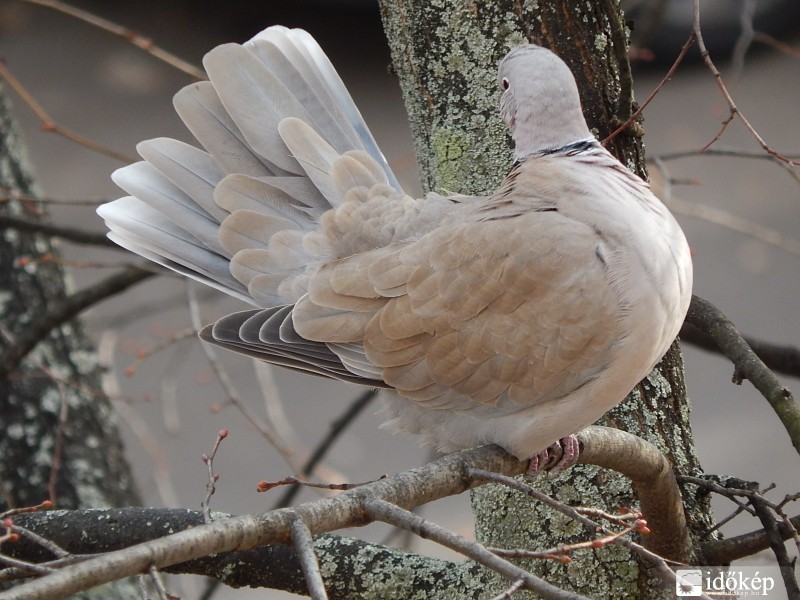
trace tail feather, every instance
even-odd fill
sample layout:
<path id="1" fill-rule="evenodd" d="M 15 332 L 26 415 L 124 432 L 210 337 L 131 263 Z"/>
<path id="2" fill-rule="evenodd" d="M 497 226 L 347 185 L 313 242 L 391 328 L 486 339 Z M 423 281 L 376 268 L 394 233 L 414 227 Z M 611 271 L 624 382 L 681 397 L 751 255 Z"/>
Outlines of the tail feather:
<path id="1" fill-rule="evenodd" d="M 253 302 L 245 286 L 231 275 L 229 267 L 229 259 L 212 251 L 186 231 L 164 218 L 162 214 L 134 197 L 125 197 L 99 208 L 98 213 L 106 220 L 110 230 L 109 237 L 116 243 L 156 263 L 195 279 L 248 302 Z"/>
<path id="2" fill-rule="evenodd" d="M 304 339 L 294 330 L 292 305 L 307 293 L 310 276 L 326 261 L 381 246 L 384 237 L 395 235 L 394 215 L 383 202 L 403 198 L 401 189 L 338 74 L 312 37 L 301 31 L 272 26 L 243 45 L 227 44 L 210 51 L 203 61 L 211 80 L 189 85 L 174 96 L 175 109 L 203 149 L 163 137 L 145 142 L 136 147 L 144 161 L 116 171 L 113 180 L 130 194 L 97 210 L 108 223 L 110 239 L 150 260 L 255 305 L 270 308 L 231 315 L 201 333 L 202 338 L 232 350 L 284 366 L 346 381 L 382 386 L 379 371 L 365 359 L 363 346 L 343 333 L 327 344 Z M 356 232 L 348 228 L 354 219 L 362 223 Z M 367 321 L 368 311 L 353 317 Z"/>
<path id="3" fill-rule="evenodd" d="M 168 138 L 158 138 L 142 142 L 137 145 L 138 153 L 172 183 L 186 194 L 215 221 L 219 222 L 227 216 L 227 212 L 218 206 L 214 200 L 214 190 L 224 177 L 226 173 L 208 153 L 186 143 Z"/>
<path id="4" fill-rule="evenodd" d="M 113 182 L 157 212 L 159 219 L 164 219 L 170 223 L 170 229 L 176 228 L 184 230 L 195 239 L 200 241 L 209 249 L 222 255 L 226 254 L 218 240 L 218 223 L 189 196 L 167 179 L 148 162 L 141 161 L 115 171 L 112 175 Z"/>
<path id="5" fill-rule="evenodd" d="M 206 81 L 188 85 L 174 95 L 173 104 L 177 113 L 192 134 L 227 173 L 241 173 L 258 177 L 285 174 L 283 170 L 259 156 L 250 146 L 234 121 L 225 109 L 212 82 Z"/>
<path id="6" fill-rule="evenodd" d="M 249 145 L 259 155 L 287 172 L 299 175 L 304 173 L 297 160 L 287 150 L 277 130 L 278 123 L 287 116 L 295 116 L 307 121 L 311 119 L 308 112 L 283 84 L 280 79 L 250 52 L 240 44 L 224 44 L 206 54 L 203 63 L 222 103 Z"/>
<path id="7" fill-rule="evenodd" d="M 365 379 L 354 374 L 345 368 L 337 355 L 325 344 L 306 340 L 297 335 L 292 325 L 292 306 L 279 306 L 268 309 L 245 311 L 226 316 L 201 330 L 200 337 L 207 341 L 246 355 L 285 367 L 343 381 L 378 387 L 388 387 L 378 379 Z M 290 342 L 297 338 L 303 341 L 297 343 Z"/>
<path id="8" fill-rule="evenodd" d="M 331 165 L 341 155 L 306 122 L 294 117 L 287 117 L 278 124 L 277 132 L 293 155 L 302 167 L 307 176 L 330 204 L 334 208 L 341 204 L 341 195 L 331 176 Z"/>
<path id="9" fill-rule="evenodd" d="M 294 186 L 293 195 L 286 192 L 276 186 L 280 178 L 256 178 L 239 174 L 233 174 L 228 176 L 218 184 L 216 196 L 218 207 L 232 213 L 238 210 L 246 210 L 289 219 L 300 229 L 311 230 L 316 226 L 315 218 L 324 212 L 321 204 L 325 201 L 309 181 L 308 190 L 300 190 L 298 186 Z M 307 181 L 303 178 L 288 178 L 289 182 L 298 183 Z M 311 198 L 304 201 L 302 196 L 308 196 Z"/>
<path id="10" fill-rule="evenodd" d="M 244 45 L 276 75 L 291 93 L 308 111 L 309 121 L 334 147 L 343 151 L 349 148 L 361 148 L 363 143 L 347 118 L 346 114 L 339 106 L 342 101 L 352 103 L 352 99 L 338 97 L 332 92 L 323 76 L 318 72 L 317 67 L 310 55 L 303 50 L 290 30 L 286 29 L 282 31 L 271 31 L 269 36 L 257 37 Z"/>

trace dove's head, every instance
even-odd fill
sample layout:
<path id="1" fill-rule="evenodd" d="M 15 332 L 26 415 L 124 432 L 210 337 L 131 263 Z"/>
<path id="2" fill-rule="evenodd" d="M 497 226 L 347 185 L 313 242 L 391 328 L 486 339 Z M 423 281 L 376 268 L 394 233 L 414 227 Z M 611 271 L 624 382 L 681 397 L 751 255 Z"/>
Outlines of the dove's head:
<path id="1" fill-rule="evenodd" d="M 499 69 L 499 83 L 503 91 L 500 107 L 501 116 L 510 128 L 515 145 L 515 159 L 520 160 L 531 155 L 560 148 L 577 141 L 592 138 L 581 109 L 580 99 L 574 77 L 565 63 L 551 51 L 537 45 L 529 44 L 512 49 L 501 62 Z"/>

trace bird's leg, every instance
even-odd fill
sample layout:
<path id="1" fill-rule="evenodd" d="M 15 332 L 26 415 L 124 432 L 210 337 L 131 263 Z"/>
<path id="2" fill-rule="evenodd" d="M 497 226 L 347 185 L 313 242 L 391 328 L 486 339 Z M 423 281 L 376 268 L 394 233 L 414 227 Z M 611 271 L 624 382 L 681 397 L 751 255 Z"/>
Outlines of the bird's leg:
<path id="1" fill-rule="evenodd" d="M 569 435 L 555 442 L 548 447 L 531 458 L 529 464 L 528 473 L 534 476 L 543 471 L 550 471 L 554 473 L 558 473 L 576 464 L 580 451 L 578 439 L 575 435 Z"/>

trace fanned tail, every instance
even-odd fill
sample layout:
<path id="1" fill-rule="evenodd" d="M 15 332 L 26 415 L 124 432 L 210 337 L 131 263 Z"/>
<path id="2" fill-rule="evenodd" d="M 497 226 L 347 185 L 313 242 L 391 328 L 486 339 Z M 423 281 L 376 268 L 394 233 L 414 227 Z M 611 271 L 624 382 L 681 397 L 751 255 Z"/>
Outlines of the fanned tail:
<path id="1" fill-rule="evenodd" d="M 227 43 L 210 51 L 203 60 L 210 80 L 191 84 L 175 94 L 174 107 L 203 149 L 163 137 L 138 144 L 137 149 L 144 160 L 114 172 L 113 180 L 131 195 L 100 207 L 98 212 L 110 229 L 109 238 L 148 259 L 257 306 L 266 307 L 292 303 L 305 293 L 308 266 L 320 260 L 303 246 L 304 235 L 318 230 L 321 215 L 342 203 L 349 186 L 383 183 L 400 192 L 400 187 L 335 69 L 313 38 L 304 31 L 277 26 L 268 28 L 243 45 Z M 331 174 L 337 161 L 348 163 L 335 171 L 349 173 L 352 179 L 336 185 L 342 175 Z"/>
<path id="2" fill-rule="evenodd" d="M 152 139 L 136 146 L 144 160 L 114 172 L 113 180 L 131 195 L 99 207 L 98 212 L 107 223 L 110 239 L 141 256 L 262 308 L 226 317 L 201 331 L 201 338 L 243 354 L 287 367 L 345 381 L 386 386 L 366 360 L 360 344 L 329 344 L 307 340 L 298 335 L 293 324 L 293 304 L 307 292 L 309 277 L 325 260 L 357 251 L 365 243 L 339 225 L 354 208 L 346 207 L 344 217 L 325 217 L 339 207 L 368 198 L 370 190 L 377 190 L 381 198 L 403 197 L 400 187 L 339 76 L 316 42 L 304 31 L 272 26 L 243 45 L 226 44 L 209 51 L 203 62 L 210 79 L 184 87 L 174 98 L 175 109 L 203 149 L 167 138 Z"/>

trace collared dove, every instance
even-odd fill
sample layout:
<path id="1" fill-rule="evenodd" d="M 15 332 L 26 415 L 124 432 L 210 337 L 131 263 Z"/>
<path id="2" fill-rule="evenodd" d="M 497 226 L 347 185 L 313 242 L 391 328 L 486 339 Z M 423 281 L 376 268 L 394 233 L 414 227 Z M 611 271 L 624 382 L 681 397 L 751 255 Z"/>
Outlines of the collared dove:
<path id="1" fill-rule="evenodd" d="M 531 44 L 512 49 L 499 66 L 500 113 L 513 134 L 516 160 L 498 190 L 487 197 L 430 195 L 418 200 L 404 194 L 333 66 L 309 33 L 272 26 L 243 45 L 225 44 L 210 51 L 203 61 L 211 81 L 190 84 L 175 96 L 175 109 L 205 150 L 166 138 L 144 141 L 136 147 L 144 160 L 114 172 L 114 181 L 131 194 L 98 209 L 117 244 L 258 307 L 224 317 L 201 332 L 202 339 L 263 361 L 343 381 L 397 390 L 385 397 L 390 428 L 413 433 L 446 452 L 494 442 L 524 460 L 595 421 L 623 398 L 660 360 L 679 331 L 690 301 L 692 269 L 688 245 L 678 224 L 645 183 L 609 154 L 592 136 L 583 117 L 576 83 L 567 66 L 549 50 Z"/>

